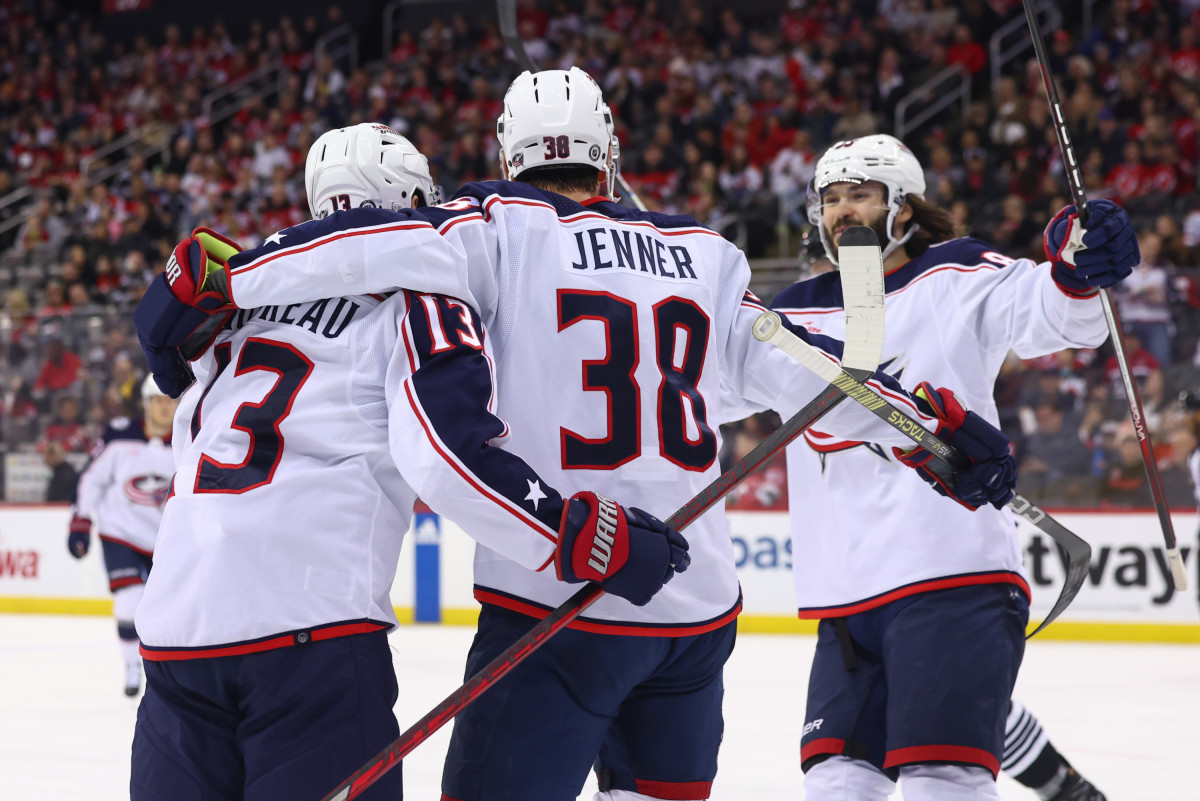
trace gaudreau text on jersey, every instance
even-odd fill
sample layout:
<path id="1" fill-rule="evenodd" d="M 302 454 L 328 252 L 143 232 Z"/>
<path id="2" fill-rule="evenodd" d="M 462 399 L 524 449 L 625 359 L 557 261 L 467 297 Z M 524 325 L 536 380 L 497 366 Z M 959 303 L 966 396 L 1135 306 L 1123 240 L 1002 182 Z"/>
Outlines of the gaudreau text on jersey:
<path id="1" fill-rule="evenodd" d="M 654 277 L 681 280 L 698 280 L 692 267 L 693 259 L 686 246 L 669 245 L 653 235 L 623 227 L 598 226 L 573 233 L 578 252 L 577 259 L 570 264 L 570 270 L 600 272 L 606 271 L 627 271 Z"/>
<path id="2" fill-rule="evenodd" d="M 339 297 L 283 306 L 271 305 L 248 309 L 239 309 L 224 326 L 228 330 L 236 330 L 255 320 L 297 326 L 330 339 L 336 338 L 345 331 L 348 325 L 361 307 L 358 303 L 345 297 Z"/>

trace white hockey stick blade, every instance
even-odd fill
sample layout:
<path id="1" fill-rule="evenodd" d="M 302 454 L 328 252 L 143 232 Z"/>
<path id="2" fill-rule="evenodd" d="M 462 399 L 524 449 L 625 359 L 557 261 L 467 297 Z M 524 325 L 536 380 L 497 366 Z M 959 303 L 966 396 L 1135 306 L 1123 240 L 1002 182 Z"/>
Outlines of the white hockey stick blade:
<path id="1" fill-rule="evenodd" d="M 843 370 L 859 381 L 864 381 L 878 369 L 883 349 L 885 333 L 885 318 L 882 259 L 876 236 L 870 228 L 855 226 L 844 232 L 839 250 L 840 274 L 846 319 L 843 356 L 840 364 L 816 349 L 794 346 L 799 340 L 784 327 L 777 313 L 770 311 L 761 314 L 752 327 L 753 334 L 759 340 L 774 345 L 830 383 L 834 383 Z"/>
<path id="2" fill-rule="evenodd" d="M 878 367 L 882 353 L 884 334 L 884 273 L 879 242 L 873 230 L 864 226 L 853 226 L 842 233 L 838 250 L 839 268 L 846 321 L 842 368 L 846 370 L 865 369 L 873 373 Z"/>

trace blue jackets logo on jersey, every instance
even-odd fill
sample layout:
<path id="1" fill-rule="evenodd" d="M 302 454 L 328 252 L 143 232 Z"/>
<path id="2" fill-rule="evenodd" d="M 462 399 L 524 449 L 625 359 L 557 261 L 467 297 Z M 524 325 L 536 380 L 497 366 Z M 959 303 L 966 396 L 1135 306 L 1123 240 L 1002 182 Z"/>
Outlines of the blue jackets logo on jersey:
<path id="1" fill-rule="evenodd" d="M 171 477 L 151 474 L 136 476 L 128 480 L 124 487 L 126 497 L 133 503 L 148 506 L 160 506 L 166 502 L 169 493 L 171 482 Z"/>

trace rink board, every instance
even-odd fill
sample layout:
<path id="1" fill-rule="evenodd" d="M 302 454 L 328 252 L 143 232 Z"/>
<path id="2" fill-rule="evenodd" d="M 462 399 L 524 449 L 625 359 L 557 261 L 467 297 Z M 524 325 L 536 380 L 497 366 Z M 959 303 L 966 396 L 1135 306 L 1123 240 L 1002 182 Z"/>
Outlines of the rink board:
<path id="1" fill-rule="evenodd" d="M 1093 545 L 1092 568 L 1087 583 L 1063 618 L 1040 636 L 1064 639 L 1121 641 L 1200 642 L 1200 573 L 1196 557 L 1196 515 L 1187 511 L 1172 516 L 1182 546 L 1190 584 L 1186 593 L 1172 591 L 1160 532 L 1154 513 L 1060 512 L 1054 516 Z M 107 614 L 112 610 L 98 547 L 82 560 L 74 560 L 65 547 L 70 515 L 66 506 L 0 504 L 0 612 Z M 402 551 L 392 598 L 401 622 L 474 623 L 478 607 L 471 594 L 472 541 L 452 523 L 431 514 L 417 514 Z M 744 595 L 744 631 L 813 632 L 816 623 L 795 618 L 787 514 L 782 512 L 732 512 L 728 514 Z M 1034 593 L 1032 617 L 1036 622 L 1051 607 L 1065 572 L 1052 543 L 1032 526 L 1022 527 L 1022 543 L 1026 573 Z"/>

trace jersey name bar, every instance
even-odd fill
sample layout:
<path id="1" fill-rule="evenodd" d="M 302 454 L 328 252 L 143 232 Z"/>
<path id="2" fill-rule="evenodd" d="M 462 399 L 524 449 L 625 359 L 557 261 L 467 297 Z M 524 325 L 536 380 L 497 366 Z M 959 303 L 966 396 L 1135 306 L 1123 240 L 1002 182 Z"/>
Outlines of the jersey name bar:
<path id="1" fill-rule="evenodd" d="M 256 319 L 289 324 L 305 328 L 315 334 L 319 333 L 327 339 L 334 339 L 344 332 L 360 308 L 359 304 L 344 297 L 333 299 L 323 299 L 307 303 L 298 303 L 285 306 L 264 306 L 251 309 L 239 309 L 224 326 L 228 330 L 236 330 Z"/>
<path id="2" fill-rule="evenodd" d="M 692 268 L 693 258 L 685 246 L 670 246 L 657 239 L 637 232 L 609 227 L 596 227 L 574 233 L 579 259 L 570 265 L 573 270 L 601 271 L 615 268 L 667 278 L 696 280 L 697 276 Z"/>

